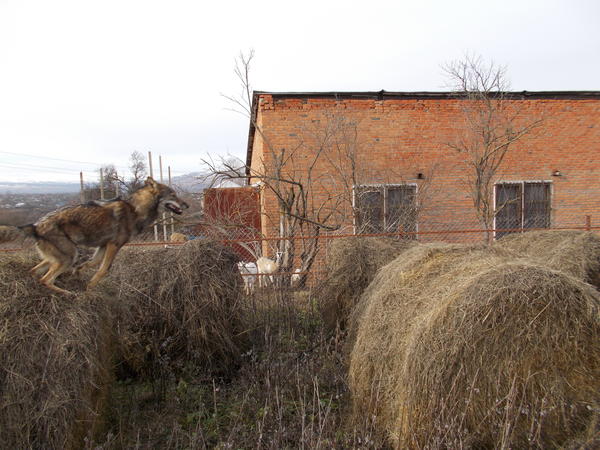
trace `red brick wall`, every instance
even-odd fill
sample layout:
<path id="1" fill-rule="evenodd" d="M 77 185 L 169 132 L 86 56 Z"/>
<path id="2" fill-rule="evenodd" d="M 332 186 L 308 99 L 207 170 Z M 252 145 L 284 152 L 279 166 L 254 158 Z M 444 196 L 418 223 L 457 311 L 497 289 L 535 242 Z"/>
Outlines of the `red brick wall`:
<path id="1" fill-rule="evenodd" d="M 463 100 L 447 98 L 393 98 L 378 100 L 372 98 L 337 100 L 330 98 L 295 98 L 265 94 L 258 97 L 258 119 L 263 132 L 255 134 L 251 166 L 258 169 L 261 163 L 270 164 L 270 149 L 295 151 L 296 156 L 288 170 L 301 174 L 308 164 L 319 140 L 316 136 L 335 120 L 343 119 L 357 124 L 362 183 L 416 183 L 422 194 L 423 210 L 419 219 L 419 230 L 438 229 L 460 229 L 478 227 L 475 211 L 464 181 L 470 171 L 464 155 L 448 147 L 447 143 L 456 140 L 464 126 Z M 544 180 L 552 181 L 552 226 L 583 226 L 586 214 L 592 215 L 592 224 L 600 225 L 600 98 L 570 99 L 529 98 L 510 102 L 524 122 L 543 117 L 543 125 L 513 145 L 497 176 L 497 181 Z M 324 176 L 317 187 L 322 199 L 344 184 L 324 160 L 317 163 L 317 171 Z M 271 234 L 276 228 L 277 207 L 275 197 L 265 189 L 263 203 L 264 207 L 263 230 Z M 350 231 L 352 222 L 348 217 L 344 222 Z M 425 173 L 425 180 L 417 179 L 417 173 Z M 558 169 L 563 176 L 551 176 Z"/>

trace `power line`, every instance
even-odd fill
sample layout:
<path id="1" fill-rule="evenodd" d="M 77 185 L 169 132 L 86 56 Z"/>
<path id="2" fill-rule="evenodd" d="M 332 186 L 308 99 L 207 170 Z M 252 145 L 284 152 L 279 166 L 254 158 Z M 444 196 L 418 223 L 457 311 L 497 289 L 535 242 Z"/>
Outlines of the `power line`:
<path id="1" fill-rule="evenodd" d="M 77 174 L 80 170 L 72 170 L 57 168 L 46 168 L 33 166 L 27 167 L 23 167 L 5 164 L 0 164 L 0 168 L 1 167 L 15 170 L 16 169 L 24 171 L 33 171 L 48 172 L 64 174 Z M 97 176 L 96 172 L 87 171 L 83 171 L 84 174 L 89 175 Z"/>
<path id="2" fill-rule="evenodd" d="M 80 164 L 92 165 L 98 167 L 98 168 L 104 165 L 100 163 L 81 161 L 64 159 L 35 155 L 27 154 L 12 152 L 0 151 L 0 154 L 5 154 L 23 157 L 27 157 L 48 160 L 73 163 Z M 128 167 L 122 166 L 116 166 L 115 164 L 114 168 L 125 169 L 129 169 Z"/>
<path id="3" fill-rule="evenodd" d="M 81 161 L 62 159 L 36 155 L 27 154 L 12 152 L 0 151 L 0 153 L 4 154 L 8 154 L 17 156 L 21 156 L 37 158 L 42 159 L 52 160 L 64 162 L 71 162 L 81 164 L 95 165 L 99 166 L 102 164 L 97 163 Z"/>
<path id="4" fill-rule="evenodd" d="M 52 166 L 47 166 L 39 164 L 33 164 L 22 162 L 0 161 L 0 167 L 11 169 L 17 169 L 25 171 L 37 171 L 58 173 L 65 174 L 71 174 L 82 171 L 87 176 L 94 178 L 97 176 L 97 171 L 101 168 L 109 165 L 120 171 L 129 171 L 130 167 L 119 166 L 112 164 L 103 164 L 86 161 L 73 160 L 43 156 L 19 153 L 15 152 L 0 151 L 0 154 L 18 156 L 24 158 L 35 158 L 43 160 L 72 163 L 70 164 L 81 164 L 94 166 L 94 169 L 86 169 L 82 170 L 76 167 L 71 168 Z M 176 176 L 185 174 L 188 172 L 173 169 L 172 173 Z"/>
<path id="5" fill-rule="evenodd" d="M 71 173 L 75 171 L 79 172 L 79 169 L 71 169 L 53 166 L 46 166 L 38 165 L 23 163 L 18 163 L 8 162 L 4 164 L 10 165 L 16 168 L 30 169 L 31 168 L 40 169 L 44 169 L 62 171 L 66 172 Z M 92 173 L 92 170 L 84 170 L 84 172 Z"/>

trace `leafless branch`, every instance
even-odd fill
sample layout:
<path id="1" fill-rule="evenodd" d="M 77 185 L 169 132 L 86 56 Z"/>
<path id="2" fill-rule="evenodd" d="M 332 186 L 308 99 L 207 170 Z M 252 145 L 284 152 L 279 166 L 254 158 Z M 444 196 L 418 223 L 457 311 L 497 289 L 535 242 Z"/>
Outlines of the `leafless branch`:
<path id="1" fill-rule="evenodd" d="M 543 118 L 524 117 L 515 105 L 508 97 L 509 83 L 506 76 L 506 68 L 493 63 L 485 64 L 481 57 L 466 55 L 463 60 L 451 62 L 443 66 L 451 87 L 462 100 L 462 107 L 465 119 L 465 126 L 455 141 L 447 143 L 448 147 L 465 155 L 467 164 L 473 171 L 467 179 L 467 186 L 478 216 L 486 230 L 493 228 L 493 221 L 499 209 L 492 204 L 493 192 L 496 176 L 506 156 L 515 143 L 543 124 Z M 488 231 L 488 242 L 493 238 Z"/>

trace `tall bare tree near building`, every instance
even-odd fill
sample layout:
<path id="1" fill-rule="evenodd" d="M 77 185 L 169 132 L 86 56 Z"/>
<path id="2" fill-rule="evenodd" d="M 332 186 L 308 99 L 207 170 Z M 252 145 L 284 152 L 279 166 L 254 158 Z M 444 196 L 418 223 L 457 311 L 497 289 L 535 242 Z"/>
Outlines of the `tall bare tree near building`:
<path id="1" fill-rule="evenodd" d="M 463 155 L 470 168 L 466 181 L 468 191 L 474 205 L 479 221 L 485 229 L 488 243 L 494 239 L 492 230 L 495 216 L 504 205 L 495 206 L 493 202 L 493 191 L 498 171 L 507 154 L 513 149 L 518 141 L 542 124 L 543 118 L 524 116 L 514 102 L 515 96 L 509 92 L 510 87 L 506 74 L 506 68 L 492 63 L 486 64 L 481 57 L 467 56 L 464 59 L 448 63 L 443 67 L 450 85 L 460 99 L 464 115 L 464 126 L 459 128 L 457 139 L 446 144 Z"/>
<path id="2" fill-rule="evenodd" d="M 299 261 L 301 273 L 309 271 L 317 255 L 322 231 L 336 231 L 342 225 L 352 223 L 359 214 L 360 202 L 355 202 L 356 188 L 366 184 L 391 182 L 398 184 L 402 179 L 391 169 L 370 171 L 368 158 L 360 151 L 367 144 L 360 140 L 359 121 L 334 107 L 321 111 L 318 116 L 297 126 L 294 132 L 295 142 L 287 144 L 287 148 L 280 148 L 272 144 L 268 131 L 262 130 L 252 106 L 253 93 L 250 81 L 250 66 L 254 56 L 253 51 L 239 56 L 236 60 L 235 73 L 242 89 L 238 95 L 223 95 L 232 105 L 232 110 L 248 117 L 254 130 L 263 143 L 264 161 L 251 167 L 243 166 L 248 178 L 260 181 L 267 193 L 276 199 L 277 209 L 268 219 L 278 226 L 280 239 L 276 249 L 282 255 L 280 271 L 290 272 L 294 263 Z M 220 164 L 208 163 L 209 169 L 213 174 L 224 177 L 239 176 L 239 169 L 222 160 Z M 402 221 L 397 216 L 393 222 L 389 213 L 386 217 L 392 229 L 394 223 Z M 416 218 L 414 207 L 406 214 Z M 294 239 L 301 234 L 303 239 Z"/>
<path id="3" fill-rule="evenodd" d="M 341 138 L 344 132 L 355 125 L 339 120 L 325 120 L 325 124 L 317 130 L 306 130 L 293 148 L 275 148 L 257 122 L 252 107 L 252 98 L 253 92 L 250 81 L 250 67 L 255 53 L 251 51 L 246 54 L 241 53 L 237 59 L 234 71 L 240 83 L 241 92 L 237 95 L 223 95 L 232 105 L 232 110 L 248 117 L 252 125 L 264 142 L 269 164 L 263 164 L 261 168 L 244 167 L 244 173 L 248 172 L 250 177 L 261 182 L 264 188 L 276 198 L 278 208 L 277 217 L 270 218 L 279 225 L 279 234 L 282 239 L 277 243 L 277 251 L 282 255 L 279 269 L 283 272 L 291 272 L 297 252 L 297 242 L 295 238 L 299 235 L 311 236 L 300 241 L 300 271 L 305 272 L 311 268 L 318 251 L 320 234 L 324 230 L 336 230 L 342 222 L 341 214 L 344 197 L 333 185 L 337 182 L 331 174 L 318 170 L 319 165 L 327 163 L 326 154 L 331 158 L 331 150 Z M 234 167 L 225 160 L 217 165 L 210 161 L 204 161 L 215 175 L 224 177 L 239 176 L 240 167 Z M 300 166 L 301 159 L 303 170 L 293 170 Z M 310 146 L 310 152 L 306 151 L 306 146 Z"/>
<path id="4" fill-rule="evenodd" d="M 263 187 L 275 197 L 278 209 L 275 217 L 269 217 L 272 221 L 278 223 L 281 240 L 277 241 L 276 250 L 281 256 L 279 271 L 289 273 L 299 250 L 300 271 L 304 273 L 310 270 L 318 251 L 320 234 L 323 230 L 332 231 L 339 228 L 339 224 L 343 222 L 341 205 L 345 197 L 334 186 L 335 181 L 331 174 L 318 170 L 317 164 L 324 160 L 324 154 L 330 150 L 330 138 L 334 130 L 330 129 L 318 137 L 320 141 L 302 142 L 292 149 L 275 149 L 267 146 L 270 163 L 261 169 L 253 169 L 249 176 L 260 181 Z M 219 163 L 204 161 L 215 178 L 234 178 L 245 177 L 246 166 L 233 166 L 231 160 L 221 160 Z M 304 170 L 293 170 L 299 163 L 301 157 Z M 303 152 L 304 145 L 311 145 L 312 152 Z M 300 235 L 307 237 L 299 241 L 294 238 Z M 309 161 L 304 160 L 301 155 L 308 155 Z"/>

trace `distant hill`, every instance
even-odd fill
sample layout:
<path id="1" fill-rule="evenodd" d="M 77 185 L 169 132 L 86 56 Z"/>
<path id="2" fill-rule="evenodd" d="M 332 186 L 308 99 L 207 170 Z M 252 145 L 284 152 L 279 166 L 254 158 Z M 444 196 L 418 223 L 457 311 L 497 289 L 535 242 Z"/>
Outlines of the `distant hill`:
<path id="1" fill-rule="evenodd" d="M 195 193 L 200 192 L 209 187 L 234 187 L 243 185 L 244 181 L 243 179 L 221 180 L 216 181 L 211 177 L 202 172 L 194 172 L 180 176 L 173 177 L 172 181 L 175 186 L 185 191 Z"/>
<path id="2" fill-rule="evenodd" d="M 80 186 L 78 183 L 59 182 L 0 182 L 0 194 L 8 193 L 15 194 L 49 194 L 74 193 L 79 192 Z"/>
<path id="3" fill-rule="evenodd" d="M 4 182 L 0 181 L 0 194 L 50 194 L 77 193 L 80 189 L 79 183 L 65 182 Z M 206 173 L 200 172 L 190 172 L 190 173 L 173 177 L 172 182 L 175 186 L 187 192 L 198 193 L 202 191 L 211 185 L 211 181 L 210 177 L 207 178 Z M 243 183 L 240 179 L 239 184 Z"/>
<path id="4" fill-rule="evenodd" d="M 192 172 L 187 174 L 172 177 L 172 182 L 176 187 L 188 192 L 202 192 L 210 184 L 209 180 L 206 180 L 206 174 L 201 172 Z"/>

